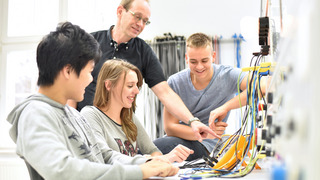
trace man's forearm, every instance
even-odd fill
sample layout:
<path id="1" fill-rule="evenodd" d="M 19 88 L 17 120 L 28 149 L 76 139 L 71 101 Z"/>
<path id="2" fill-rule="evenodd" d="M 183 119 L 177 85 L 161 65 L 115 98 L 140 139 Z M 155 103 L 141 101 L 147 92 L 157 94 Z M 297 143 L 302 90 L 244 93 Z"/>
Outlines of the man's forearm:
<path id="1" fill-rule="evenodd" d="M 167 109 L 170 113 L 178 119 L 188 124 L 188 122 L 193 116 L 186 106 L 185 105 L 180 97 L 171 89 L 167 83 L 168 82 L 162 82 L 152 88 L 153 92 L 155 93 L 162 103 Z"/>
<path id="2" fill-rule="evenodd" d="M 168 84 L 164 81 L 152 87 L 153 92 L 154 92 L 168 111 L 169 112 L 175 117 L 180 120 L 188 124 L 190 119 L 194 118 L 194 117 L 185 105 L 179 96 L 170 88 Z M 216 135 L 210 128 L 199 121 L 194 121 L 191 123 L 191 127 L 195 137 L 201 142 L 204 138 L 206 138 L 208 134 L 212 134 L 214 136 L 219 137 L 221 136 Z"/>
<path id="3" fill-rule="evenodd" d="M 227 107 L 228 111 L 231 111 L 229 110 L 240 108 L 239 96 L 240 96 L 241 104 L 241 106 L 245 106 L 246 105 L 247 95 L 247 90 L 245 90 L 238 95 L 233 98 L 224 104 L 223 106 Z"/>
<path id="4" fill-rule="evenodd" d="M 171 125 L 171 127 L 166 130 L 167 135 L 170 136 L 178 137 L 182 139 L 189 140 L 193 140 L 191 141 L 198 140 L 191 128 L 191 127 L 181 124 L 173 124 L 175 125 Z"/>
<path id="5" fill-rule="evenodd" d="M 176 93 L 172 92 L 170 96 L 166 97 L 168 98 L 168 100 L 164 102 L 170 102 L 165 104 L 164 105 L 171 114 L 180 120 L 188 124 L 189 119 L 193 118 L 193 116 L 189 110 L 187 108 L 181 99 Z"/>

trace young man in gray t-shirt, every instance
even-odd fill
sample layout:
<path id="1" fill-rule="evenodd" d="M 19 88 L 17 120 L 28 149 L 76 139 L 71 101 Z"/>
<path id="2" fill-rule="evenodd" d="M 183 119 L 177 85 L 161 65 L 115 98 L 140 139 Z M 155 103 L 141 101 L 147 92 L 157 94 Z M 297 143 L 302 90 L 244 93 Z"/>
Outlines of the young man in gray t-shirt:
<path id="1" fill-rule="evenodd" d="M 219 135 L 222 135 L 227 125 L 226 121 L 229 115 L 229 111 L 240 107 L 239 102 L 239 97 L 234 97 L 237 92 L 237 84 L 239 80 L 241 91 L 246 90 L 247 77 L 240 69 L 229 66 L 214 64 L 215 54 L 213 50 L 211 38 L 201 33 L 197 33 L 190 36 L 187 40 L 186 61 L 189 67 L 169 77 L 168 82 L 170 86 L 181 98 L 191 113 L 203 123 L 207 125 Z M 182 144 L 194 150 L 194 154 L 190 155 L 187 160 L 193 160 L 204 156 L 208 156 L 213 149 L 218 139 L 212 136 L 209 136 L 201 142 L 197 141 L 192 128 L 173 116 L 165 107 L 163 114 L 164 121 L 164 125 L 167 136 L 155 140 L 154 142 L 159 149 L 164 153 L 170 152 L 177 144 Z M 246 104 L 246 92 L 240 93 L 242 105 Z"/>

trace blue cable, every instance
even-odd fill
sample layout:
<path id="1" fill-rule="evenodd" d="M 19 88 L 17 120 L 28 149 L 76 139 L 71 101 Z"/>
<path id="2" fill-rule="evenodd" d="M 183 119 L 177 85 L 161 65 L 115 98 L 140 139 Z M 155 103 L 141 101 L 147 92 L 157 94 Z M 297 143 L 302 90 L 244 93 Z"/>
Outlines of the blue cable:
<path id="1" fill-rule="evenodd" d="M 238 37 L 236 33 L 231 37 L 234 38 L 234 42 L 236 46 L 236 67 L 239 68 L 241 67 L 241 44 L 240 46 L 241 41 L 245 41 L 245 40 L 241 34 L 240 33 Z"/>

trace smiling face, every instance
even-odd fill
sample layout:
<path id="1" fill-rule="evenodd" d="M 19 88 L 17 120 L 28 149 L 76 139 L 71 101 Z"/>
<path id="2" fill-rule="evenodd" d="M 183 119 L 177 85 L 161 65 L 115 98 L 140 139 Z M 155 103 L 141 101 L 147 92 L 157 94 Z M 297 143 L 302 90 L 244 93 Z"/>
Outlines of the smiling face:
<path id="1" fill-rule="evenodd" d="M 112 88 L 111 93 L 111 99 L 110 104 L 111 102 L 112 106 L 117 105 L 121 107 L 122 108 L 131 108 L 136 96 L 139 92 L 139 89 L 137 85 L 138 83 L 138 79 L 137 75 L 135 71 L 129 70 L 125 77 L 125 73 L 122 73 L 120 78 L 114 88 Z"/>
<path id="2" fill-rule="evenodd" d="M 205 80 L 209 80 L 210 81 L 213 74 L 213 71 L 212 64 L 214 61 L 215 54 L 212 50 L 212 46 L 208 46 L 204 47 L 187 47 L 186 57 L 186 61 L 190 69 L 190 71 L 194 78 L 201 81 Z"/>
<path id="3" fill-rule="evenodd" d="M 131 5 L 132 6 L 128 9 L 124 9 L 124 7 L 123 6 L 119 6 L 118 11 L 118 16 L 121 30 L 125 35 L 128 39 L 134 38 L 138 36 L 143 30 L 146 26 L 143 20 L 149 20 L 149 19 L 151 15 L 151 11 L 150 6 L 148 2 L 144 0 L 134 0 Z M 137 20 L 137 17 L 142 18 L 142 20 Z"/>

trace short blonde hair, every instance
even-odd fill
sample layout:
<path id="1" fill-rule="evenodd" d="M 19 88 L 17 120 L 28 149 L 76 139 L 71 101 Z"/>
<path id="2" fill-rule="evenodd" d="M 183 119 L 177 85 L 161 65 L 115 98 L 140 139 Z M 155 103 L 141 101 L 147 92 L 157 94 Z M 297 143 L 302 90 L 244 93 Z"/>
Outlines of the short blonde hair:
<path id="1" fill-rule="evenodd" d="M 195 33 L 193 34 L 187 38 L 186 43 L 187 47 L 196 48 L 205 47 L 209 46 L 212 47 L 212 38 L 207 35 L 203 33 Z"/>

